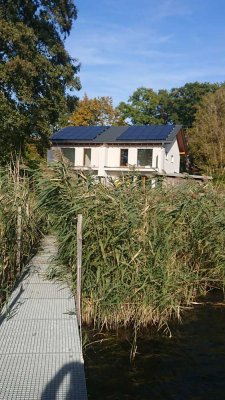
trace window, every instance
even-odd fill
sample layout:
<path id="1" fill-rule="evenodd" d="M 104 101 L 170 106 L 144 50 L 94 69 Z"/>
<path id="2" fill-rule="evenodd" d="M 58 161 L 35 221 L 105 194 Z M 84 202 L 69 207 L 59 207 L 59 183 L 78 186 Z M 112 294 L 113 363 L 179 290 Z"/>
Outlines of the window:
<path id="1" fill-rule="evenodd" d="M 84 148 L 84 163 L 83 161 L 84 166 L 90 167 L 91 165 L 91 150 L 90 148 L 86 148 L 85 150 Z"/>
<path id="2" fill-rule="evenodd" d="M 137 166 L 147 166 L 151 167 L 152 165 L 152 156 L 153 150 L 151 149 L 138 149 L 137 158 Z"/>
<path id="3" fill-rule="evenodd" d="M 64 147 L 66 148 L 61 148 L 61 150 L 63 157 L 65 157 L 70 164 L 75 165 L 75 148 L 68 148 Z"/>
<path id="4" fill-rule="evenodd" d="M 174 163 L 174 157 L 175 156 L 171 155 L 171 163 Z"/>
<path id="5" fill-rule="evenodd" d="M 128 164 L 128 149 L 121 149 L 120 156 L 120 166 L 127 166 Z"/>
<path id="6" fill-rule="evenodd" d="M 156 169 L 158 169 L 158 154 L 156 157 Z"/>

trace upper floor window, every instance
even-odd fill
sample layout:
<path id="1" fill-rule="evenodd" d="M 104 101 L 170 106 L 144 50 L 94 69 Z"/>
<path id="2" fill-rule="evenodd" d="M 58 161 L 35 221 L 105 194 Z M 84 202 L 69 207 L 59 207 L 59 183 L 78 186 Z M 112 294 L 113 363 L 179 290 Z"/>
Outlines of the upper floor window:
<path id="1" fill-rule="evenodd" d="M 85 148 L 84 151 L 84 166 L 90 167 L 91 165 L 91 149 L 89 148 Z"/>
<path id="2" fill-rule="evenodd" d="M 61 147 L 61 151 L 64 158 L 65 157 L 69 162 L 71 164 L 74 166 L 75 164 L 75 148 L 63 147 Z"/>
<path id="3" fill-rule="evenodd" d="M 120 166 L 127 166 L 128 164 L 128 149 L 121 149 L 120 156 Z"/>
<path id="4" fill-rule="evenodd" d="M 137 156 L 137 166 L 147 166 L 151 167 L 152 166 L 152 162 L 153 150 L 151 149 L 138 149 Z"/>

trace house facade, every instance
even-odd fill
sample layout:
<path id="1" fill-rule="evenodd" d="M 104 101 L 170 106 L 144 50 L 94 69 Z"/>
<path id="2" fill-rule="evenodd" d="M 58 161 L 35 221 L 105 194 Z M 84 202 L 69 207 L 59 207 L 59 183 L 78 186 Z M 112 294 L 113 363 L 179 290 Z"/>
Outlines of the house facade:
<path id="1" fill-rule="evenodd" d="M 51 138 L 52 147 L 48 154 L 48 161 L 57 160 L 61 156 L 65 157 L 76 170 L 89 170 L 97 176 L 106 178 L 109 177 L 116 178 L 129 172 L 134 170 L 145 176 L 150 176 L 154 173 L 173 174 L 178 174 L 180 171 L 180 160 L 181 156 L 186 154 L 186 147 L 182 127 L 177 125 L 150 125 L 146 126 L 131 126 L 109 127 L 102 126 L 80 127 L 75 126 L 71 127 L 67 127 L 56 133 Z"/>

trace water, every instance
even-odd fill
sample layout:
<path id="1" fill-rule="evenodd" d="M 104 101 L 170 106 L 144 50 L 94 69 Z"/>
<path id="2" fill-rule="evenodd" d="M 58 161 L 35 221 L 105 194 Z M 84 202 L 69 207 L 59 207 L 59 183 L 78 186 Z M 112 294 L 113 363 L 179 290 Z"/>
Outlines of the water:
<path id="1" fill-rule="evenodd" d="M 134 364 L 130 365 L 129 356 L 130 345 L 125 336 L 119 339 L 103 337 L 109 340 L 91 346 L 86 352 L 85 359 L 87 383 L 89 400 L 166 400 L 225 400 L 225 306 L 204 305 L 195 307 L 184 315 L 183 323 L 172 327 L 173 338 L 146 335 L 138 341 L 138 352 Z"/>

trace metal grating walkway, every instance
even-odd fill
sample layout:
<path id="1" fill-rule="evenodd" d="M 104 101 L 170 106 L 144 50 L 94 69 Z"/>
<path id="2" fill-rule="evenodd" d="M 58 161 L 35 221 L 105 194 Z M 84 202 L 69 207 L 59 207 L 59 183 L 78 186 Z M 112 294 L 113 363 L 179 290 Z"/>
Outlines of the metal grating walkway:
<path id="1" fill-rule="evenodd" d="M 32 260 L 19 284 L 12 294 L 7 305 L 2 311 L 0 319 L 0 400 L 87 400 L 83 361 L 75 310 L 74 299 L 65 284 L 58 284 L 46 280 L 45 273 L 52 259 L 57 254 L 57 247 L 53 236 L 47 236 L 43 242 L 41 251 Z"/>

